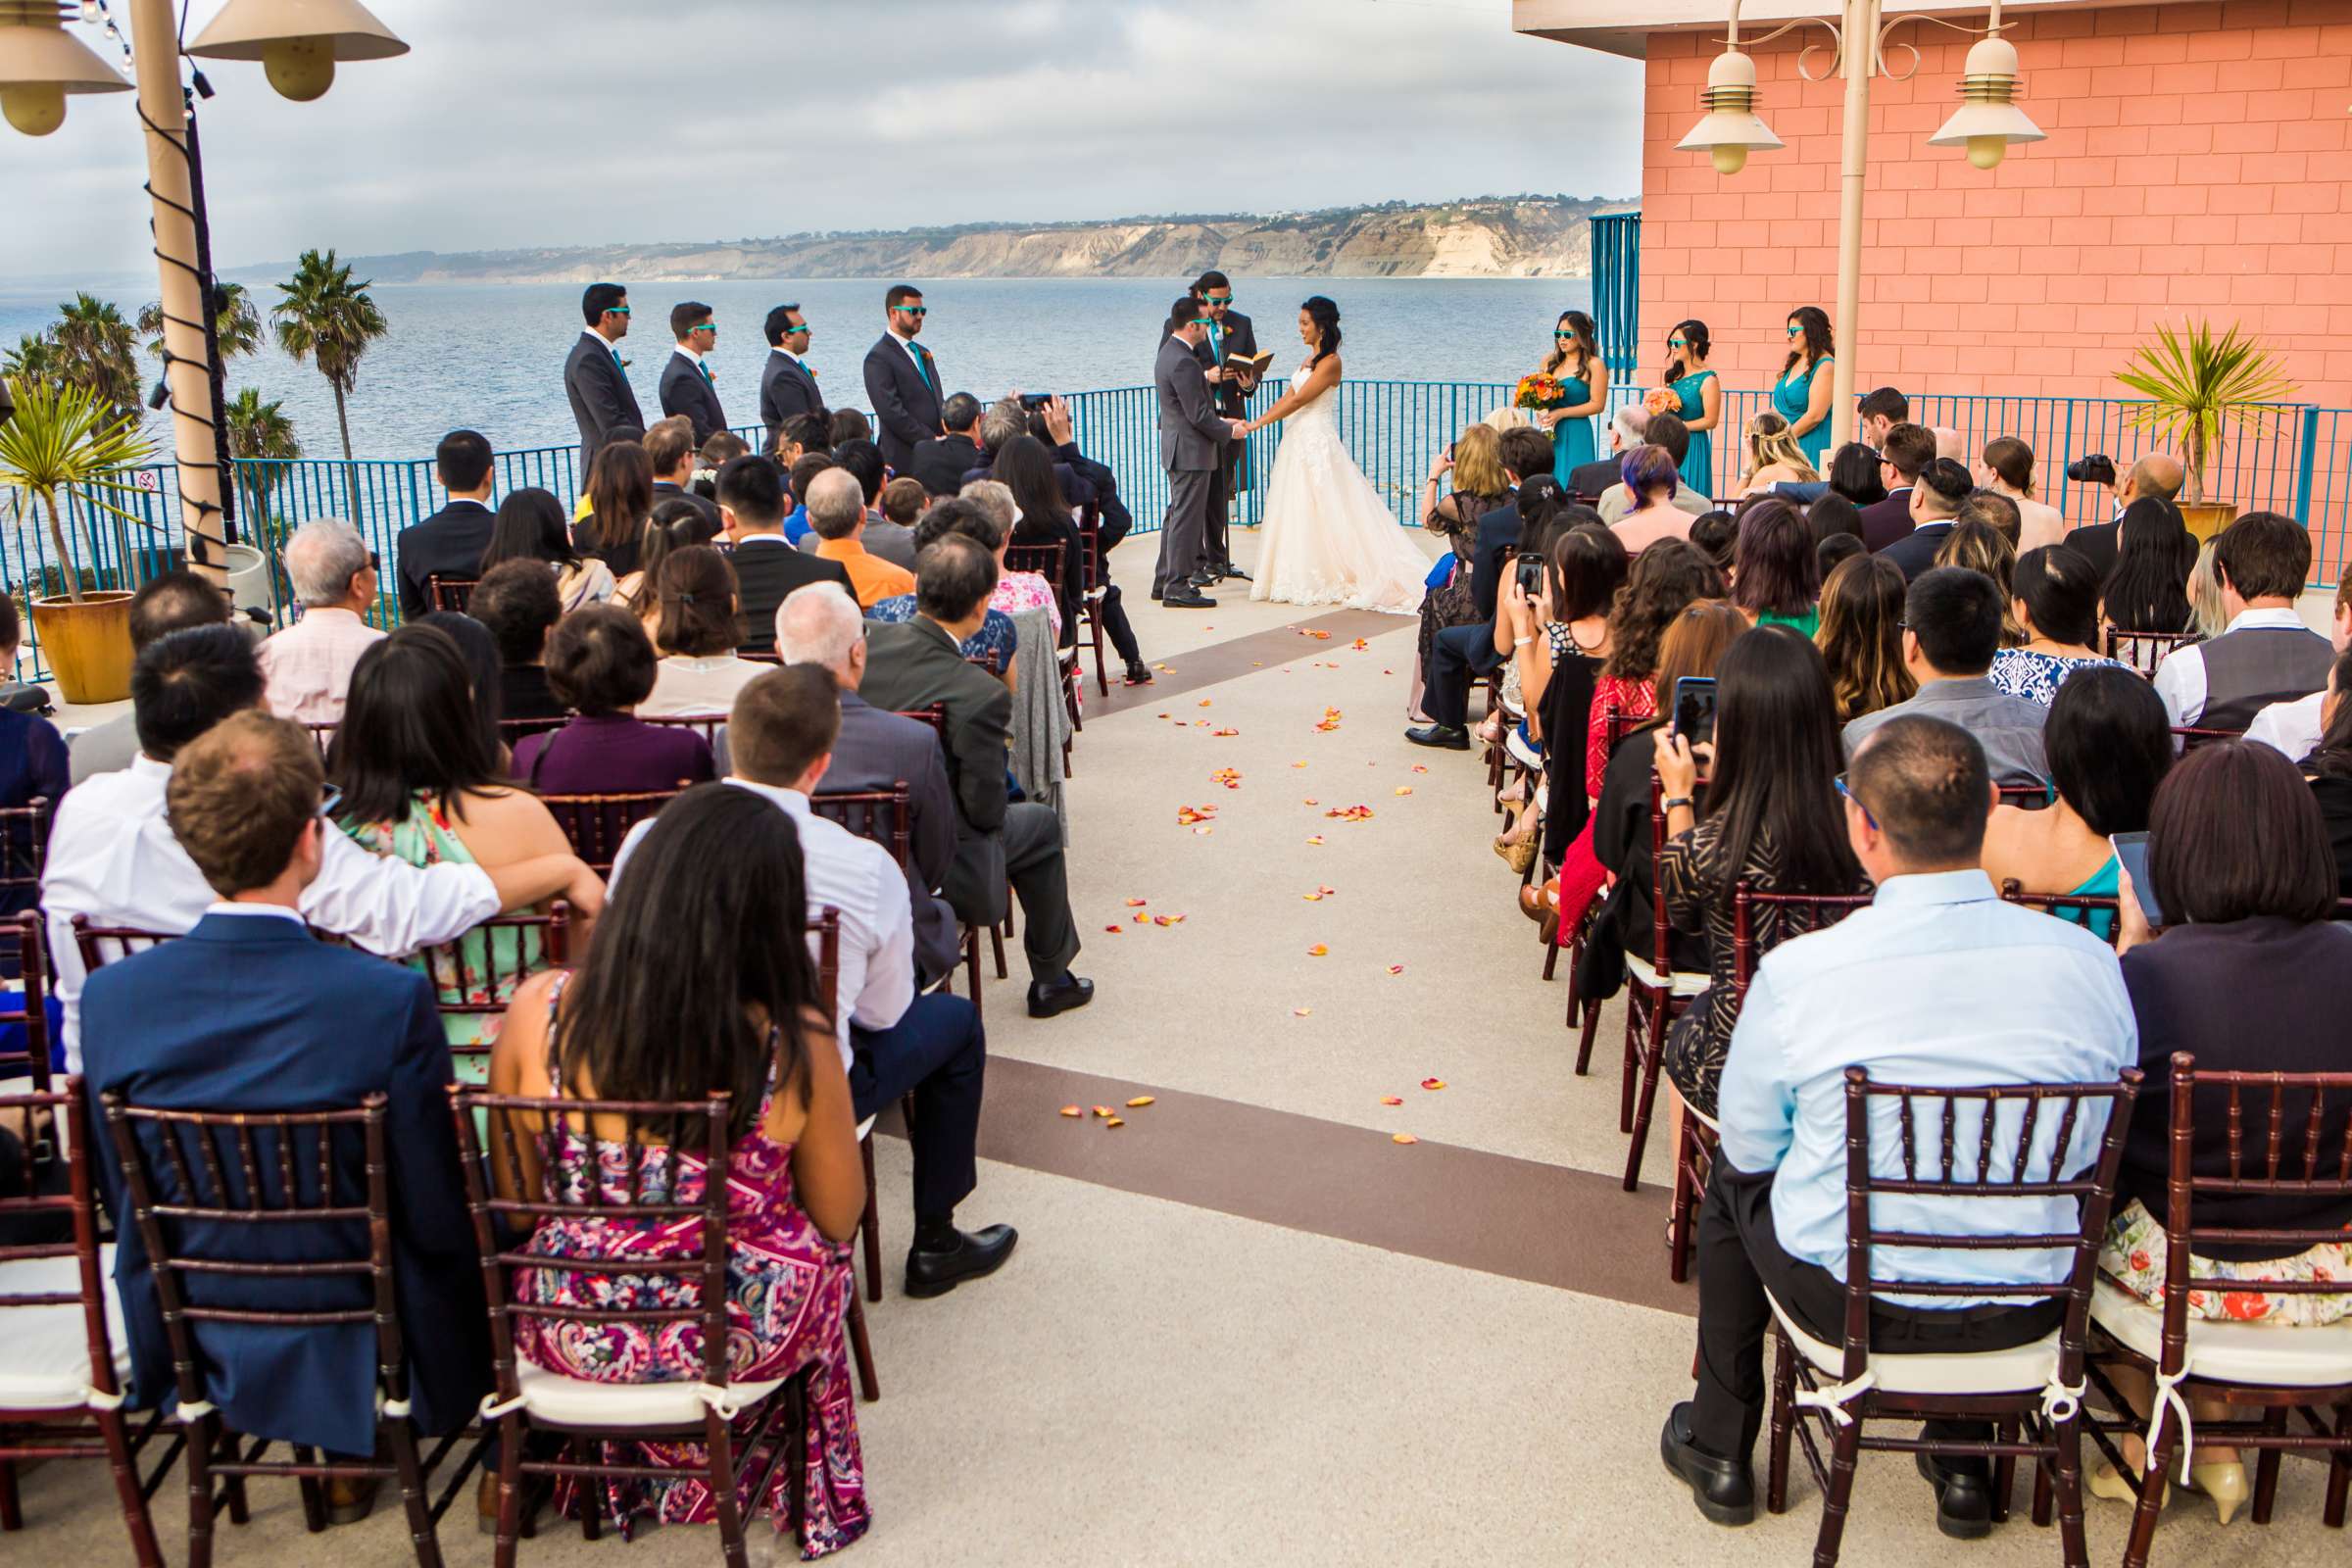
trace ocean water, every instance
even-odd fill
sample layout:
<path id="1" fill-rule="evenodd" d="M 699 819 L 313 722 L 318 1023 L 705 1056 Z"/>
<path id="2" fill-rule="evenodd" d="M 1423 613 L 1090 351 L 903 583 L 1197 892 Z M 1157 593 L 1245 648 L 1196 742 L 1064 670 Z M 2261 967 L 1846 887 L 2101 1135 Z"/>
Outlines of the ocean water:
<path id="1" fill-rule="evenodd" d="M 364 358 L 349 408 L 355 454 L 362 458 L 424 458 L 448 428 L 476 427 L 502 449 L 573 444 L 578 436 L 562 386 L 562 366 L 581 328 L 577 285 L 382 284 L 371 291 L 392 328 Z M 1296 308 L 1308 294 L 1325 293 L 1341 306 L 1348 375 L 1364 379 L 1510 380 L 1539 368 L 1559 311 L 1591 307 L 1586 280 L 1240 277 L 1235 296 L 1282 374 L 1297 364 Z M 930 310 L 924 335 L 951 392 L 1071 391 L 1149 384 L 1163 314 L 1188 280 L 1172 278 L 913 280 Z M 883 279 L 647 285 L 632 292 L 633 331 L 620 345 L 642 409 L 658 417 L 658 378 L 671 347 L 665 319 L 673 303 L 692 298 L 713 305 L 720 333 L 712 369 L 731 423 L 757 422 L 762 318 L 774 303 L 799 302 L 815 329 L 809 357 L 832 403 L 864 407 L 860 368 L 865 351 L 882 329 Z M 283 403 L 309 457 L 340 456 L 332 397 L 322 377 L 271 348 L 228 367 L 229 395 L 248 385 Z M 55 319 L 55 293 L 0 289 L 0 349 Z M 147 434 L 168 448 L 167 421 L 151 415 Z M 145 296 L 115 299 L 131 318 Z M 248 283 L 265 310 L 275 290 Z"/>

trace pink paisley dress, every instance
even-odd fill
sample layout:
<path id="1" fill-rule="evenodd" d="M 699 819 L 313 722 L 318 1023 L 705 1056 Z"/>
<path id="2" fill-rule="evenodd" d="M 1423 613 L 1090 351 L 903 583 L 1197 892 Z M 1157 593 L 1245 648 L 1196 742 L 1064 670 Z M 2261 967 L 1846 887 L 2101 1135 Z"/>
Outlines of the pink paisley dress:
<path id="1" fill-rule="evenodd" d="M 827 1240 L 795 1199 L 790 1147 L 766 1137 L 764 1102 L 759 1122 L 732 1146 L 728 1181 L 729 1376 L 738 1383 L 779 1379 L 813 1363 L 808 1410 L 806 1475 L 794 1478 L 779 1465 L 763 1497 L 746 1494 L 739 1501 L 747 1520 L 764 1505 L 780 1532 L 791 1517 L 791 1486 L 802 1487 L 802 1557 L 814 1560 L 857 1542 L 871 1524 L 843 1329 L 853 1277 L 850 1245 Z M 703 1349 L 700 1323 L 592 1324 L 521 1317 L 515 1323 L 516 1351 L 535 1365 L 578 1379 L 612 1384 L 698 1379 Z M 605 1462 L 677 1469 L 675 1481 L 604 1480 L 605 1507 L 626 1535 L 633 1520 L 649 1517 L 665 1524 L 713 1522 L 706 1444 L 650 1442 L 606 1445 Z M 692 1277 L 516 1270 L 514 1299 L 557 1305 L 645 1309 L 695 1304 L 700 1287 Z M 533 1236 L 533 1250 L 590 1260 L 618 1253 L 636 1257 L 690 1255 L 697 1250 L 699 1219 L 618 1237 L 612 1222 L 566 1219 L 543 1221 Z M 588 1141 L 559 1124 L 542 1133 L 543 1184 L 561 1201 L 582 1202 Z M 609 1202 L 626 1202 L 631 1165 L 641 1151 L 600 1140 L 602 1192 Z M 705 1191 L 706 1162 L 680 1154 L 671 1201 L 694 1204 Z M 671 1161 L 659 1150 L 642 1163 L 643 1200 L 653 1200 Z M 563 1093 L 553 1024 L 564 982 L 550 989 L 550 1081 Z M 558 1506 L 573 1510 L 577 1487 L 567 1479 L 558 1485 Z M 751 1479 L 766 1468 L 763 1459 L 743 1467 Z"/>

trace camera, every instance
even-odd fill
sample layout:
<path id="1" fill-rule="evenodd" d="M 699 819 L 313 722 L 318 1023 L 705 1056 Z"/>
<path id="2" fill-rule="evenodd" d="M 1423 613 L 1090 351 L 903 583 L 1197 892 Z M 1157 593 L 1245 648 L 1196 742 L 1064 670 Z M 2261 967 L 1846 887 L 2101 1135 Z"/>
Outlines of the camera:
<path id="1" fill-rule="evenodd" d="M 1522 554 L 1516 557 L 1515 566 L 1516 578 L 1522 594 L 1532 602 L 1542 593 L 1546 563 L 1544 556 L 1537 554 Z"/>
<path id="2" fill-rule="evenodd" d="M 1054 395 L 1050 393 L 1023 393 L 1019 395 L 1019 404 L 1025 411 L 1034 412 L 1042 411 L 1051 403 Z"/>
<path id="3" fill-rule="evenodd" d="M 2069 464 L 2065 469 L 2066 477 L 2072 482 L 2100 484 L 2111 488 L 2117 483 L 2118 471 L 2112 458 L 2102 454 L 2093 454 Z"/>

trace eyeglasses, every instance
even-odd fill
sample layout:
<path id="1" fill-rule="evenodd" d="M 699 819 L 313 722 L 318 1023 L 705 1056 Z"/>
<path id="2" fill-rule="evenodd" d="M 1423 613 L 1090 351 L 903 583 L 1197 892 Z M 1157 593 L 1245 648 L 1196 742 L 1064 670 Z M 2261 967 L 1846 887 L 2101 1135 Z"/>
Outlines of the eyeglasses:
<path id="1" fill-rule="evenodd" d="M 380 573 L 380 564 L 377 552 L 369 551 L 368 559 L 368 566 L 369 571 Z"/>
<path id="2" fill-rule="evenodd" d="M 706 321 L 689 329 L 690 333 L 695 332 L 706 332 L 715 334 L 716 328 L 714 323 Z"/>
<path id="3" fill-rule="evenodd" d="M 1674 350 L 1682 350 L 1688 348 L 1688 343 L 1686 339 L 1678 337 L 1668 339 L 1667 347 Z"/>
<path id="4" fill-rule="evenodd" d="M 927 308 L 922 306 L 911 306 L 902 305 L 891 308 L 895 311 L 917 317 L 923 317 L 927 315 Z"/>
<path id="5" fill-rule="evenodd" d="M 1786 329 L 1788 337 L 1798 337 L 1804 329 L 1800 323 L 1789 323 Z"/>
<path id="6" fill-rule="evenodd" d="M 1188 324 L 1204 325 L 1211 325 L 1215 324 L 1212 318 L 1199 318 L 1189 322 Z"/>
<path id="7" fill-rule="evenodd" d="M 1555 340 L 1562 341 L 1574 341 L 1578 335 L 1571 331 L 1555 330 Z"/>
<path id="8" fill-rule="evenodd" d="M 342 803 L 342 792 L 333 786 L 329 786 L 324 789 L 316 814 L 321 819 L 332 820 L 338 811 Z"/>
<path id="9" fill-rule="evenodd" d="M 1869 808 L 1854 795 L 1848 787 L 1846 777 L 1841 774 L 1835 781 L 1837 790 L 1840 796 L 1861 810 L 1866 820 L 1875 831 L 1879 825 Z"/>
<path id="10" fill-rule="evenodd" d="M 627 316 L 631 314 L 630 308 L 626 305 L 608 307 L 604 314 L 616 314 Z"/>
<path id="11" fill-rule="evenodd" d="M 1204 296 L 1202 303 L 1207 306 L 1229 306 L 1233 300 L 1233 296 L 1229 294 L 1224 296 Z"/>

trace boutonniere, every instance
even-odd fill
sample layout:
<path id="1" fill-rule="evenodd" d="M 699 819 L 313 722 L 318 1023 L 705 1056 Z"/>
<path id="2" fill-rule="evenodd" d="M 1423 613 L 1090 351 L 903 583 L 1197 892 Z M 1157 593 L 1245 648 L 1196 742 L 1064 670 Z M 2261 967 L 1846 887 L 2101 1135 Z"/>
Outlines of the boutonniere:
<path id="1" fill-rule="evenodd" d="M 811 379 L 817 378 L 820 372 L 813 367 L 808 366 L 803 366 Z"/>
<path id="2" fill-rule="evenodd" d="M 622 357 L 618 362 L 621 368 L 625 370 L 633 366 L 633 361 Z"/>

